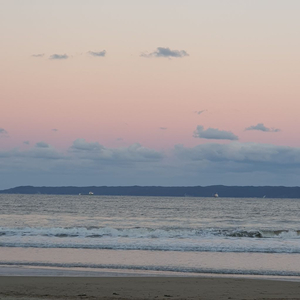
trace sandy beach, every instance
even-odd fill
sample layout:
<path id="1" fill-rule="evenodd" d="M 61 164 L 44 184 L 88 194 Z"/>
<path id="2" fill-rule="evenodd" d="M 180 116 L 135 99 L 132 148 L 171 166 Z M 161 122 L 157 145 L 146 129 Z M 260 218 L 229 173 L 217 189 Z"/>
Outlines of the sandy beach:
<path id="1" fill-rule="evenodd" d="M 5 276 L 0 278 L 0 299 L 202 299 L 211 300 L 234 299 L 300 299 L 300 282 L 295 282 L 267 280 L 224 278 L 189 278 L 149 277 L 123 277 L 119 278 L 115 277 L 105 278 L 51 277 L 27 277 Z"/>

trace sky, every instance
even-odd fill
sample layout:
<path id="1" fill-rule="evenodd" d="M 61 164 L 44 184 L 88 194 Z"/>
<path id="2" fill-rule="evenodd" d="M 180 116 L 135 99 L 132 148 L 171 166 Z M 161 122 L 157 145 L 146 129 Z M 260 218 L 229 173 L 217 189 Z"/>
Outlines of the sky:
<path id="1" fill-rule="evenodd" d="M 86 185 L 109 186 L 140 185 L 185 186 L 206 185 L 273 185 L 300 186 L 300 128 L 299 124 L 300 98 L 300 31 L 300 0 L 243 0 L 206 0 L 159 0 L 148 1 L 132 0 L 59 0 L 0 0 L 0 189 L 23 185 L 45 186 Z"/>

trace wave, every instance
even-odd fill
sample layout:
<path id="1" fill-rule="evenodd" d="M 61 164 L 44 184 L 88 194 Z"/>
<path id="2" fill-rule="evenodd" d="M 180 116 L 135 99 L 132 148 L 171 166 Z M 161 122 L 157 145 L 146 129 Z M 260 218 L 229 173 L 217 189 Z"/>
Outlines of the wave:
<path id="1" fill-rule="evenodd" d="M 66 248 L 126 250 L 166 251 L 215 252 L 286 253 L 300 253 L 300 231 L 294 230 L 255 230 L 233 229 L 220 229 L 210 228 L 202 229 L 180 228 L 161 228 L 157 229 L 149 228 L 123 228 L 99 227 L 46 228 L 6 228 L 2 227 L 0 230 L 0 247 L 44 248 Z"/>
<path id="2" fill-rule="evenodd" d="M 122 270 L 137 270 L 150 271 L 175 272 L 195 274 L 219 274 L 242 275 L 256 275 L 279 276 L 300 276 L 300 272 L 296 271 L 272 270 L 255 270 L 247 269 L 249 270 L 231 269 L 221 269 L 207 268 L 189 267 L 171 266 L 135 265 L 128 265 L 106 264 L 97 264 L 75 263 L 59 263 L 37 262 L 23 262 L 13 261 L 15 262 L 0 261 L 0 265 L 5 266 L 17 266 L 40 267 L 63 268 L 76 268 L 99 269 Z"/>
<path id="3" fill-rule="evenodd" d="M 71 244 L 53 244 L 31 243 L 0 243 L 0 247 L 17 248 L 15 247 L 26 248 L 51 248 L 84 249 L 109 250 L 131 250 L 154 251 L 169 251 L 192 252 L 221 252 L 244 253 L 280 253 L 299 254 L 300 252 L 299 246 L 291 248 L 285 247 L 278 247 L 274 248 L 273 246 L 261 247 L 253 247 L 249 248 L 234 246 L 221 246 L 215 245 L 201 246 L 177 245 L 173 246 L 163 245 L 120 245 L 110 245 L 106 244 L 102 245 Z"/>
<path id="4" fill-rule="evenodd" d="M 288 239 L 300 239 L 300 230 L 290 230 L 282 229 L 278 230 L 252 229 L 254 230 L 234 229 L 218 229 L 212 228 L 204 229 L 182 228 L 161 228 L 157 229 L 149 228 L 142 228 L 138 227 L 134 228 L 123 228 L 101 227 L 74 227 L 68 228 L 64 227 L 42 228 L 34 228 L 30 227 L 18 228 L 12 228 L 0 227 L 0 236 L 37 236 L 58 237 L 65 238 L 63 237 L 74 238 L 78 237 L 83 238 L 95 238 L 112 237 L 157 239 L 160 238 L 177 238 L 182 239 L 186 238 L 217 237 L 248 238 L 265 238 Z"/>

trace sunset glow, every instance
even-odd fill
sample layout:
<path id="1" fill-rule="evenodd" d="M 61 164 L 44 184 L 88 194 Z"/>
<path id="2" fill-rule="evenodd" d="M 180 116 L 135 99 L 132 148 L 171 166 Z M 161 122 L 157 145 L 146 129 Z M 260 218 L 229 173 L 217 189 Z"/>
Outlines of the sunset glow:
<path id="1" fill-rule="evenodd" d="M 239 185 L 300 185 L 300 128 L 299 124 L 300 96 L 299 82 L 300 70 L 299 12 L 300 2 L 295 0 L 286 2 L 277 0 L 250 1 L 150 1 L 89 1 L 67 0 L 61 1 L 1 1 L 0 18 L 1 51 L 0 86 L 0 189 L 21 185 L 204 185 L 218 184 Z M 220 146 L 229 148 L 220 150 L 218 159 L 210 160 L 210 154 Z M 252 158 L 253 151 L 263 159 Z M 81 141 L 80 147 L 75 143 L 77 139 Z"/>

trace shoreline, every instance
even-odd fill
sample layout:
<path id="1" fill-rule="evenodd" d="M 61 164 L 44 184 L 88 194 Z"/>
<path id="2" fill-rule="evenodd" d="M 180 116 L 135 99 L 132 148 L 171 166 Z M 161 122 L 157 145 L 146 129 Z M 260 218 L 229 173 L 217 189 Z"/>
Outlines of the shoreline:
<path id="1" fill-rule="evenodd" d="M 265 280 L 291 282 L 300 282 L 300 276 L 266 275 L 218 273 L 191 273 L 171 271 L 163 271 L 132 269 L 118 269 L 94 268 L 72 267 L 55 267 L 35 266 L 13 265 L 0 265 L 0 278 L 3 277 L 73 277 L 88 278 L 95 277 L 93 278 L 104 277 L 149 277 L 164 278 L 168 277 L 192 278 L 215 278 L 242 279 Z"/>
<path id="2" fill-rule="evenodd" d="M 119 299 L 201 299 L 206 300 L 241 299 L 282 299 L 300 299 L 300 282 L 253 279 L 231 278 L 179 277 L 42 277 L 20 276 L 0 276 L 0 298 L 9 300 L 12 299 Z"/>

